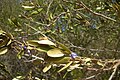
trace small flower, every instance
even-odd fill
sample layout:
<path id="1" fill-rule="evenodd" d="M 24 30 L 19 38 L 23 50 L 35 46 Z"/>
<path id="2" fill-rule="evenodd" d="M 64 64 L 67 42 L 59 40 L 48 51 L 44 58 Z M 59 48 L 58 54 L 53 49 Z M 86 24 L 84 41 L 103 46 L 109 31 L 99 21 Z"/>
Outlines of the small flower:
<path id="1" fill-rule="evenodd" d="M 75 52 L 72 52 L 70 55 L 71 58 L 74 59 L 78 56 Z"/>
<path id="2" fill-rule="evenodd" d="M 23 49 L 26 50 L 27 48 L 27 46 L 23 46 Z"/>

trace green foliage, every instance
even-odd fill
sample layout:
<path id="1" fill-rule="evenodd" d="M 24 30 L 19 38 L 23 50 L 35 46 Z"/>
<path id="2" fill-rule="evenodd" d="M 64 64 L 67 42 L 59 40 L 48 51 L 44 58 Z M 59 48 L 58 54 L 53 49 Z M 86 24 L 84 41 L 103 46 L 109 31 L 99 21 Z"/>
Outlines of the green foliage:
<path id="1" fill-rule="evenodd" d="M 3 32 L 5 31 L 0 30 L 0 55 L 7 53 L 9 46 L 12 42 L 13 36 L 9 33 Z"/>
<path id="2" fill-rule="evenodd" d="M 51 80 L 80 80 L 84 79 L 93 80 L 93 79 L 100 80 L 112 80 L 110 79 L 118 80 L 120 79 L 119 75 L 119 71 L 118 66 L 119 68 L 120 48 L 120 30 L 119 23 L 120 25 L 119 18 L 120 6 L 118 1 L 108 0 L 50 0 L 24 0 L 23 2 L 19 3 L 13 0 L 4 0 L 0 2 L 1 6 L 0 21 L 1 26 L 0 35 L 0 62 L 4 63 L 11 75 L 9 79 L 17 80 L 21 79 L 34 80 L 40 79 Z M 4 72 L 0 72 L 0 77 L 3 73 L 3 77 L 5 75 Z M 18 67 L 15 70 L 12 66 Z M 8 58 L 12 61 L 10 63 Z M 18 68 L 21 66 L 23 68 Z M 4 77 L 8 78 L 7 76 Z M 14 39 L 13 36 L 11 36 L 14 35 Z M 19 66 L 18 64 L 19 61 Z"/>

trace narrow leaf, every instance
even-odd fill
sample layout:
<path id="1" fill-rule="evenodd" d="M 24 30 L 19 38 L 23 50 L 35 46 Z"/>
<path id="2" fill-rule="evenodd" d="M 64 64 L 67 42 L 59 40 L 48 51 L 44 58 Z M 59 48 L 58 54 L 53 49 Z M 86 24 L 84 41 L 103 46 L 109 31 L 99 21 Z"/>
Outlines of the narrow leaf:
<path id="1" fill-rule="evenodd" d="M 63 44 L 57 41 L 57 43 L 63 50 L 67 51 L 68 54 L 72 54 L 71 53 L 70 49 L 69 49 Z"/>
<path id="2" fill-rule="evenodd" d="M 43 71 L 45 74 L 49 69 L 50 71 L 51 65 L 50 64 L 47 64 L 45 68 L 44 67 Z"/>
<path id="3" fill-rule="evenodd" d="M 21 59 L 24 54 L 24 50 L 21 50 L 17 55 L 18 59 Z"/>
<path id="4" fill-rule="evenodd" d="M 31 10 L 35 8 L 35 6 L 26 6 L 22 5 L 22 7 L 26 10 Z"/>
<path id="5" fill-rule="evenodd" d="M 74 61 L 70 61 L 69 63 L 65 65 L 65 66 L 58 71 L 58 73 L 64 70 L 70 66 L 73 62 Z"/>
<path id="6" fill-rule="evenodd" d="M 55 58 L 51 57 L 47 57 L 45 60 L 45 61 L 50 62 L 57 64 L 67 64 L 70 60 L 72 58 L 68 57 L 59 57 Z"/>
<path id="7" fill-rule="evenodd" d="M 46 40 L 41 40 L 37 43 L 47 45 L 51 45 L 56 46 L 52 41 Z"/>
<path id="8" fill-rule="evenodd" d="M 39 47 L 39 42 L 38 44 L 39 40 L 30 40 L 26 42 L 28 43 L 28 45 L 37 47 L 38 45 Z"/>
<path id="9" fill-rule="evenodd" d="M 4 47 L 0 49 L 0 55 L 7 53 L 8 49 L 7 47 Z"/>

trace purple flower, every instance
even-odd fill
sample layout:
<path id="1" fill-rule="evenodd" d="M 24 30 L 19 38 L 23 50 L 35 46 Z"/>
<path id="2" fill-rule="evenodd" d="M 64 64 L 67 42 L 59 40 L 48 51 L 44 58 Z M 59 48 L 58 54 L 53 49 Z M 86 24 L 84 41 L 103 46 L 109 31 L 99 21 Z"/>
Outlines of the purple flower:
<path id="1" fill-rule="evenodd" d="M 23 46 L 23 49 L 26 50 L 28 48 L 25 46 Z"/>
<path id="2" fill-rule="evenodd" d="M 73 60 L 74 59 L 78 56 L 75 52 L 71 52 L 70 56 Z"/>

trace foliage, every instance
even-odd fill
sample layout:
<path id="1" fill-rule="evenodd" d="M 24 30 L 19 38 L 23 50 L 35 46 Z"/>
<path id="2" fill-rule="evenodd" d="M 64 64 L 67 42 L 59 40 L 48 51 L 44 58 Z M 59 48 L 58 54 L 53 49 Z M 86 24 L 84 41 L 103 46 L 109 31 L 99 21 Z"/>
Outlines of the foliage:
<path id="1" fill-rule="evenodd" d="M 114 79 L 115 80 L 119 80 L 120 70 L 119 71 L 120 59 L 119 61 L 120 55 L 120 50 L 119 46 L 120 42 L 119 34 L 120 34 L 119 20 L 120 6 L 119 1 L 115 0 L 57 0 L 25 0 L 22 2 L 18 3 L 13 0 L 5 0 L 0 4 L 5 4 L 10 6 L 10 10 L 6 5 L 2 10 L 7 15 L 1 13 L 1 19 L 0 42 L 0 54 L 1 60 L 0 66 L 6 66 L 3 68 L 1 68 L 2 72 L 0 72 L 0 76 L 11 79 L 16 80 L 22 79 L 35 80 L 45 79 L 46 80 L 83 80 L 81 79 L 90 80 L 94 80 L 92 79 L 101 80 L 105 80 L 109 79 L 110 80 Z M 11 61 L 14 66 L 12 68 Z M 13 2 L 13 5 L 9 4 Z M 14 5 L 18 5 L 17 7 Z"/>

